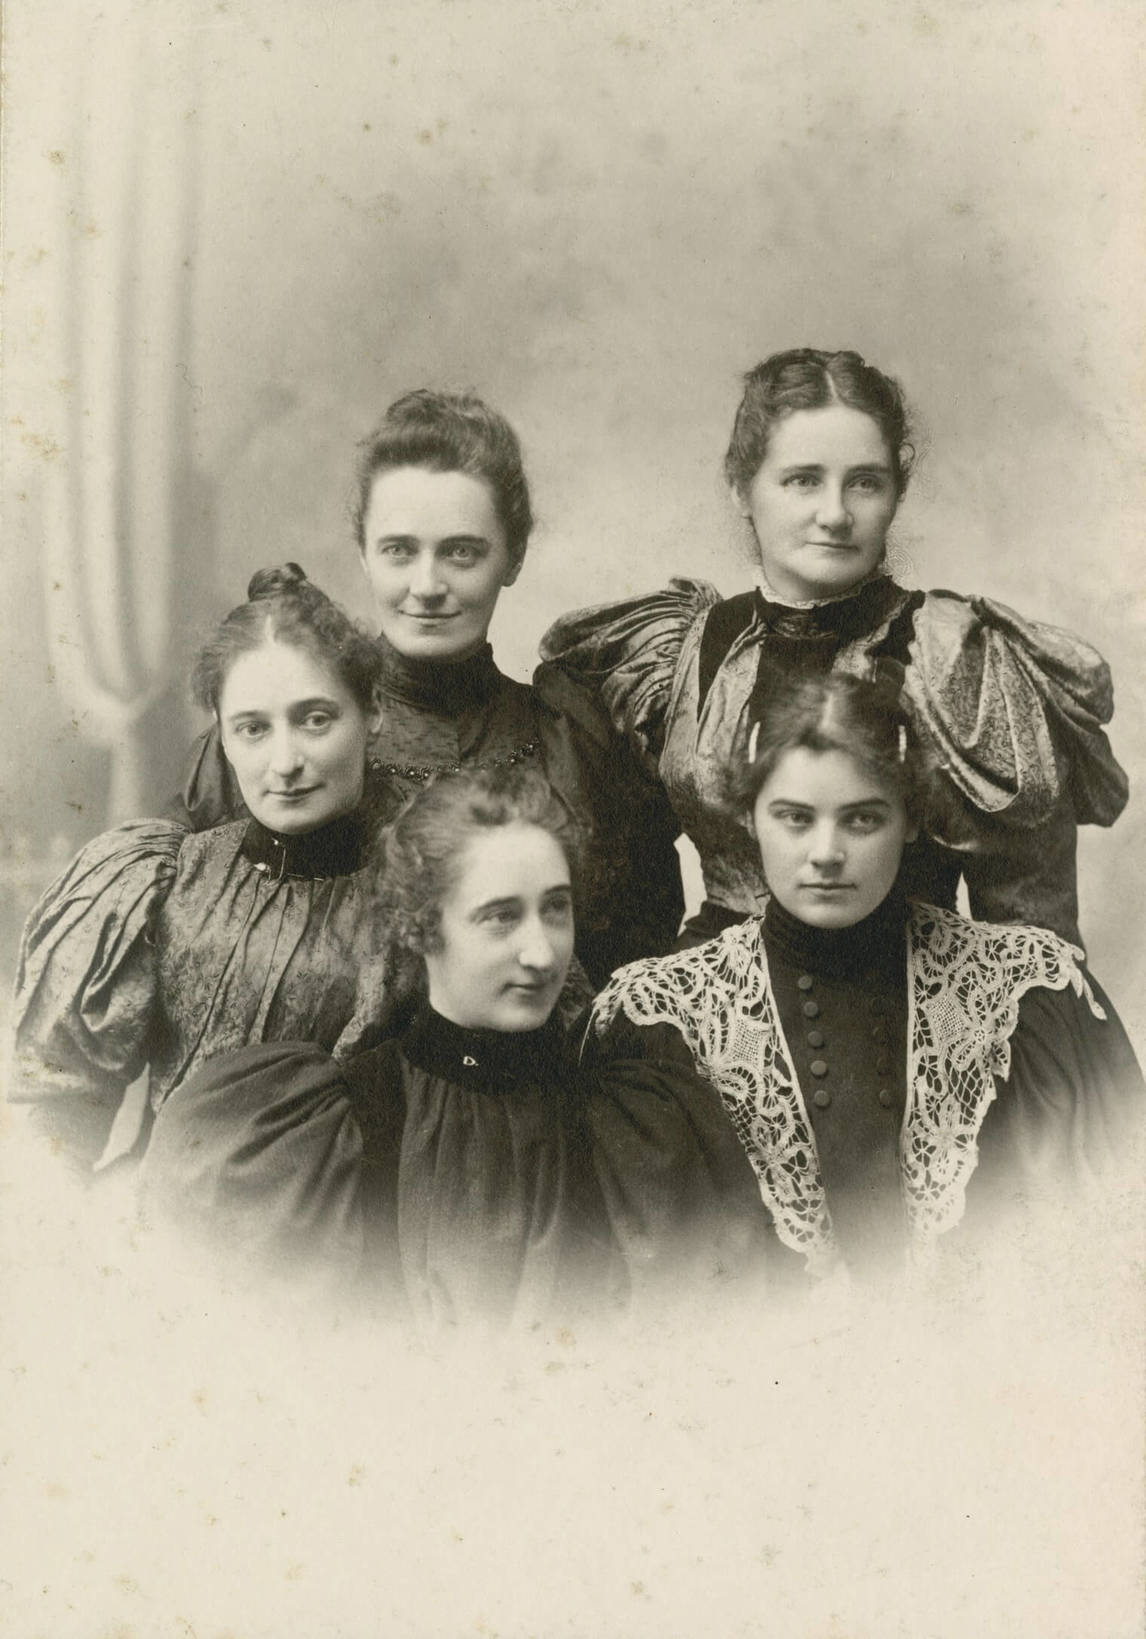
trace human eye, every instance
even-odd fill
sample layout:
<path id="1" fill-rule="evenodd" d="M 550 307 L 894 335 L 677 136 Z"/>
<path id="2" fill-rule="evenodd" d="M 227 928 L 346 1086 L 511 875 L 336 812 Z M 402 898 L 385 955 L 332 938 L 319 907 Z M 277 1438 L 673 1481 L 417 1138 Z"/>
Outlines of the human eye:
<path id="1" fill-rule="evenodd" d="M 374 551 L 376 556 L 391 562 L 402 562 L 407 560 L 413 555 L 414 549 L 413 541 L 403 538 L 382 539 L 375 543 Z"/>
<path id="2" fill-rule="evenodd" d="M 478 923 L 497 936 L 510 932 L 520 918 L 517 907 L 509 903 L 487 905 L 478 915 Z"/>
<path id="3" fill-rule="evenodd" d="M 810 471 L 798 471 L 788 474 L 783 481 L 783 486 L 797 491 L 815 488 L 819 481 L 818 475 Z"/>
<path id="4" fill-rule="evenodd" d="M 885 817 L 883 813 L 878 811 L 859 811 L 848 816 L 846 823 L 851 830 L 858 834 L 867 834 L 872 833 L 882 828 L 885 822 Z"/>
<path id="5" fill-rule="evenodd" d="M 805 830 L 811 822 L 811 815 L 804 809 L 781 806 L 772 810 L 772 817 L 786 828 L 795 831 Z"/>
<path id="6" fill-rule="evenodd" d="M 459 539 L 448 542 L 445 551 L 452 562 L 467 567 L 476 564 L 484 554 L 481 543 L 467 539 Z"/>
<path id="7" fill-rule="evenodd" d="M 303 725 L 307 730 L 317 733 L 325 732 L 335 720 L 335 713 L 324 709 L 316 709 L 309 710 L 303 719 Z"/>
<path id="8" fill-rule="evenodd" d="M 248 719 L 232 725 L 232 732 L 238 739 L 253 742 L 259 739 L 266 732 L 267 726 L 264 722 L 252 719 Z"/>
<path id="9" fill-rule="evenodd" d="M 880 495 L 884 493 L 888 483 L 882 475 L 875 473 L 864 473 L 855 476 L 851 482 L 851 487 L 856 490 L 862 495 L 869 496 Z"/>
<path id="10" fill-rule="evenodd" d="M 573 911 L 572 895 L 570 889 L 554 894 L 548 899 L 543 907 L 543 914 L 547 920 L 555 925 L 562 926 L 566 925 L 572 917 Z"/>

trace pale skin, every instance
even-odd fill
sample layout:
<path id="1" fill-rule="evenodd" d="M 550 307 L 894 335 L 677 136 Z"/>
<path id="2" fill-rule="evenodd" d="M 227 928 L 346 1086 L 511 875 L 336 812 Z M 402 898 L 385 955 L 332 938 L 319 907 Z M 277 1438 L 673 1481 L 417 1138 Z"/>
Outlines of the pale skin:
<path id="1" fill-rule="evenodd" d="M 883 558 L 887 534 L 900 501 L 891 455 L 879 425 L 868 415 L 839 403 L 818 409 L 794 411 L 781 419 L 771 431 L 764 460 L 748 487 L 734 499 L 754 528 L 764 577 L 778 596 L 797 603 L 843 595 L 873 572 Z"/>
<path id="2" fill-rule="evenodd" d="M 572 892 L 568 862 L 558 841 L 548 832 L 534 825 L 512 824 L 469 838 L 459 859 L 454 884 L 441 902 L 438 947 L 425 955 L 430 1005 L 440 1014 L 461 1026 L 515 1032 L 539 1028 L 548 1018 L 561 992 L 572 956 L 574 935 Z"/>
<path id="3" fill-rule="evenodd" d="M 443 472 L 421 467 L 382 469 L 374 479 L 363 524 L 362 564 L 372 590 L 382 635 L 404 656 L 455 664 L 469 658 L 485 644 L 490 622 L 501 590 L 516 580 L 521 564 L 511 556 L 492 491 L 484 480 L 458 471 Z"/>
<path id="4" fill-rule="evenodd" d="M 767 887 L 779 903 L 797 919 L 819 928 L 849 928 L 882 905 L 896 879 L 905 845 L 918 835 L 898 791 L 874 778 L 854 757 L 837 750 L 818 752 L 799 746 L 782 754 L 755 800 L 752 816 Z"/>
<path id="5" fill-rule="evenodd" d="M 354 809 L 362 797 L 368 742 L 380 725 L 380 711 L 365 712 L 334 669 L 300 648 L 272 640 L 232 661 L 221 688 L 217 712 L 223 750 L 236 775 L 244 801 L 254 817 L 271 830 L 287 835 L 304 834 Z"/>

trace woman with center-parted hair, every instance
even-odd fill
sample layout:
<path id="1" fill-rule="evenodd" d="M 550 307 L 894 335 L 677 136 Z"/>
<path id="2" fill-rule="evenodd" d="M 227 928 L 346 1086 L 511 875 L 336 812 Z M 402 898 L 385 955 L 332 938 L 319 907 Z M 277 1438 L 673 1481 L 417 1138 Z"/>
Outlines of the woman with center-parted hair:
<path id="1" fill-rule="evenodd" d="M 659 1062 L 682 1053 L 715 1088 L 755 1172 L 778 1243 L 819 1275 L 840 1266 L 877 1275 L 928 1252 L 961 1223 L 1007 1239 L 1017 1220 L 1006 1215 L 1034 1199 L 1089 1231 L 1107 1186 L 1134 1183 L 1146 1088 L 1122 1026 L 1073 945 L 1044 928 L 975 922 L 910 896 L 910 854 L 918 839 L 927 766 L 898 697 L 900 679 L 891 666 L 874 681 L 828 674 L 772 694 L 766 719 L 748 725 L 725 777 L 725 801 L 746 818 L 770 897 L 763 911 L 693 949 L 627 966 L 595 1000 L 585 1057 L 588 1064 L 648 1054 Z"/>
<path id="2" fill-rule="evenodd" d="M 421 995 L 413 1017 L 398 1036 L 342 1064 L 309 1043 L 265 1044 L 215 1060 L 161 1113 L 146 1163 L 149 1210 L 226 1253 L 231 1274 L 316 1272 L 318 1259 L 300 1257 L 291 1217 L 300 1198 L 320 1226 L 330 1199 L 330 1237 L 317 1237 L 333 1281 L 357 1261 L 356 1295 L 431 1325 L 476 1321 L 525 1326 L 649 1303 L 661 1308 L 695 1291 L 709 1294 L 761 1273 L 767 1232 L 752 1174 L 710 1088 L 689 1072 L 644 1061 L 585 1073 L 554 1012 L 574 948 L 577 849 L 563 806 L 536 771 L 516 767 L 439 777 L 412 800 L 386 834 L 380 914 Z M 350 1209 L 328 1161 L 332 1146 L 356 1156 Z"/>
<path id="3" fill-rule="evenodd" d="M 354 510 L 355 539 L 377 611 L 382 718 L 370 748 L 374 766 L 408 795 L 440 772 L 531 764 L 541 769 L 566 812 L 585 831 L 592 884 L 582 901 L 576 954 L 595 984 L 626 960 L 670 947 L 684 911 L 676 839 L 679 828 L 663 790 L 648 778 L 592 693 L 560 670 L 541 667 L 529 687 L 506 677 L 495 665 L 486 635 L 499 597 L 521 572 L 534 517 L 518 439 L 507 421 L 474 394 L 419 390 L 395 401 L 360 449 Z M 213 728 L 196 748 L 177 815 L 199 830 L 241 811 L 241 801 Z"/>
<path id="4" fill-rule="evenodd" d="M 906 589 L 890 575 L 887 538 L 907 488 L 914 456 L 904 398 L 897 382 L 852 352 L 799 348 L 772 355 L 747 374 L 724 465 L 734 502 L 749 526 L 759 564 L 756 589 L 724 600 L 706 583 L 681 579 L 650 595 L 582 610 L 560 619 L 542 641 L 542 653 L 555 668 L 597 691 L 618 727 L 657 774 L 702 862 L 706 901 L 685 932 L 693 944 L 763 910 L 765 892 L 757 850 L 744 816 L 723 802 L 724 773 L 749 721 L 767 718 L 770 700 L 795 681 L 835 674 L 872 678 L 885 660 L 902 666 L 903 700 L 913 728 L 930 753 L 921 842 L 911 862 L 912 886 L 931 901 L 953 907 L 960 875 L 966 884 L 972 914 L 990 921 L 1036 923 L 1078 940 L 1076 842 L 1079 823 L 1111 825 L 1125 806 L 1128 785 L 1103 731 L 1113 709 L 1110 673 L 1098 653 L 1071 633 L 1021 616 L 986 597 Z"/>
<path id="5" fill-rule="evenodd" d="M 377 724 L 378 655 L 374 642 L 292 564 L 256 573 L 246 602 L 232 609 L 203 647 L 193 672 L 194 697 L 215 719 L 221 748 L 249 816 L 198 835 L 168 820 L 146 819 L 118 827 L 92 840 L 34 908 L 23 933 L 15 985 L 12 1099 L 21 1103 L 86 1172 L 103 1153 L 126 1089 L 146 1068 L 150 1078 L 150 1114 L 162 1108 L 204 1059 L 254 1041 L 306 1036 L 338 1053 L 375 1040 L 393 995 L 374 900 L 373 841 L 401 799 L 368 764 L 368 743 Z"/>

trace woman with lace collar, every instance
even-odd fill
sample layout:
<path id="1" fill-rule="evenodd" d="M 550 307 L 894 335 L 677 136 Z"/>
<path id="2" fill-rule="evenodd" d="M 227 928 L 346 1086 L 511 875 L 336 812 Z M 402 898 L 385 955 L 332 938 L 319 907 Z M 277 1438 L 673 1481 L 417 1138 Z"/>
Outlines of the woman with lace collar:
<path id="1" fill-rule="evenodd" d="M 711 1090 L 688 1071 L 642 1062 L 583 1071 L 557 1010 L 573 949 L 577 836 L 562 805 L 535 769 L 512 767 L 439 776 L 411 800 L 385 835 L 383 918 L 395 948 L 395 967 L 409 969 L 421 997 L 411 1019 L 395 1037 L 341 1064 L 312 1043 L 265 1043 L 213 1060 L 161 1111 L 145 1165 L 152 1215 L 174 1217 L 183 1233 L 222 1248 L 230 1275 L 327 1276 L 330 1297 L 371 1297 L 383 1313 L 406 1315 L 431 1328 L 475 1323 L 524 1329 L 672 1301 L 691 1280 L 718 1285 L 750 1277 L 768 1245 L 752 1172 Z M 331 1156 L 356 1157 L 345 1177 Z M 357 1269 L 349 1295 L 340 1277 Z"/>
<path id="2" fill-rule="evenodd" d="M 571 817 L 582 823 L 589 839 L 593 885 L 579 917 L 577 955 L 597 984 L 623 961 L 670 948 L 683 913 L 675 817 L 657 782 L 649 780 L 593 694 L 563 672 L 540 668 L 531 687 L 504 676 L 494 662 L 486 635 L 499 597 L 521 572 L 533 520 L 520 446 L 510 423 L 476 396 L 420 389 L 395 401 L 360 449 L 354 522 L 361 562 L 371 588 L 380 626 L 382 720 L 371 749 L 375 768 L 408 794 L 437 772 L 534 764 L 542 770 Z M 197 746 L 178 812 L 199 830 L 239 811 L 239 797 L 213 730 Z"/>
<path id="3" fill-rule="evenodd" d="M 882 658 L 904 666 L 904 707 L 932 762 L 922 815 L 923 837 L 911 860 L 912 886 L 935 904 L 953 907 L 960 873 L 966 881 L 972 914 L 989 921 L 1036 923 L 1078 941 L 1076 835 L 1078 823 L 1112 824 L 1126 803 L 1127 783 L 1102 730 L 1113 712 L 1110 673 L 1098 653 L 1068 632 L 1025 619 L 988 598 L 905 590 L 887 572 L 885 541 L 909 480 L 913 454 L 904 399 L 897 383 L 854 354 L 801 348 L 774 355 L 748 373 L 724 467 L 736 504 L 751 527 L 760 565 L 756 591 L 724 600 L 706 583 L 679 579 L 657 594 L 580 611 L 557 622 L 542 642 L 542 655 L 568 675 L 598 689 L 615 722 L 662 781 L 683 829 L 699 850 L 707 897 L 684 942 L 696 942 L 763 908 L 765 892 L 753 839 L 743 815 L 729 812 L 721 799 L 723 773 L 748 721 L 766 717 L 772 696 L 793 680 L 836 672 L 872 678 Z"/>
<path id="4" fill-rule="evenodd" d="M 16 983 L 13 1100 L 30 1103 L 35 1118 L 87 1173 L 104 1152 L 127 1086 L 148 1070 L 149 1106 L 143 1127 L 206 1058 L 255 1041 L 307 1036 L 340 1054 L 376 1038 L 393 993 L 375 905 L 374 839 L 401 799 L 367 767 L 368 746 L 378 723 L 378 658 L 375 643 L 292 564 L 255 574 L 246 601 L 224 619 L 198 658 L 192 681 L 196 701 L 215 716 L 222 748 L 249 816 L 198 835 L 172 821 L 147 819 L 118 827 L 92 840 L 35 907 L 24 930 Z"/>
<path id="5" fill-rule="evenodd" d="M 761 1197 L 779 1242 L 820 1274 L 841 1263 L 874 1272 L 927 1249 L 963 1219 L 965 1204 L 986 1224 L 993 1208 L 1032 1192 L 1063 1204 L 1090 1178 L 1122 1163 L 1142 1115 L 1143 1081 L 1123 1029 L 1075 948 L 1049 930 L 975 922 L 904 895 L 904 860 L 918 834 L 923 769 L 913 732 L 897 702 L 898 678 L 867 681 L 829 674 L 772 697 L 767 720 L 752 727 L 727 787 L 729 802 L 748 814 L 771 896 L 764 912 L 679 955 L 633 964 L 611 982 L 595 1002 L 585 1061 L 621 1055 L 686 1056 L 717 1091 L 758 1178 Z"/>

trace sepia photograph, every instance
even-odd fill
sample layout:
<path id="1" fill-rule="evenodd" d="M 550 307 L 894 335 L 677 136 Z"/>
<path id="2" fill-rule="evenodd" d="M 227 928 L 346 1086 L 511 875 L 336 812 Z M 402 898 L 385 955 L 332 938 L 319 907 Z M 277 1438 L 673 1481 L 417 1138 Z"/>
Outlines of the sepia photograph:
<path id="1" fill-rule="evenodd" d="M 1146 946 L 1136 901 L 1146 840 L 1144 229 L 1146 15 L 1129 0 L 389 0 L 7 0 L 3 44 L 2 596 L 7 708 L 0 740 L 0 1301 L 5 1315 L 0 1633 L 32 1639 L 1133 1639 L 1145 1633 Z"/>

